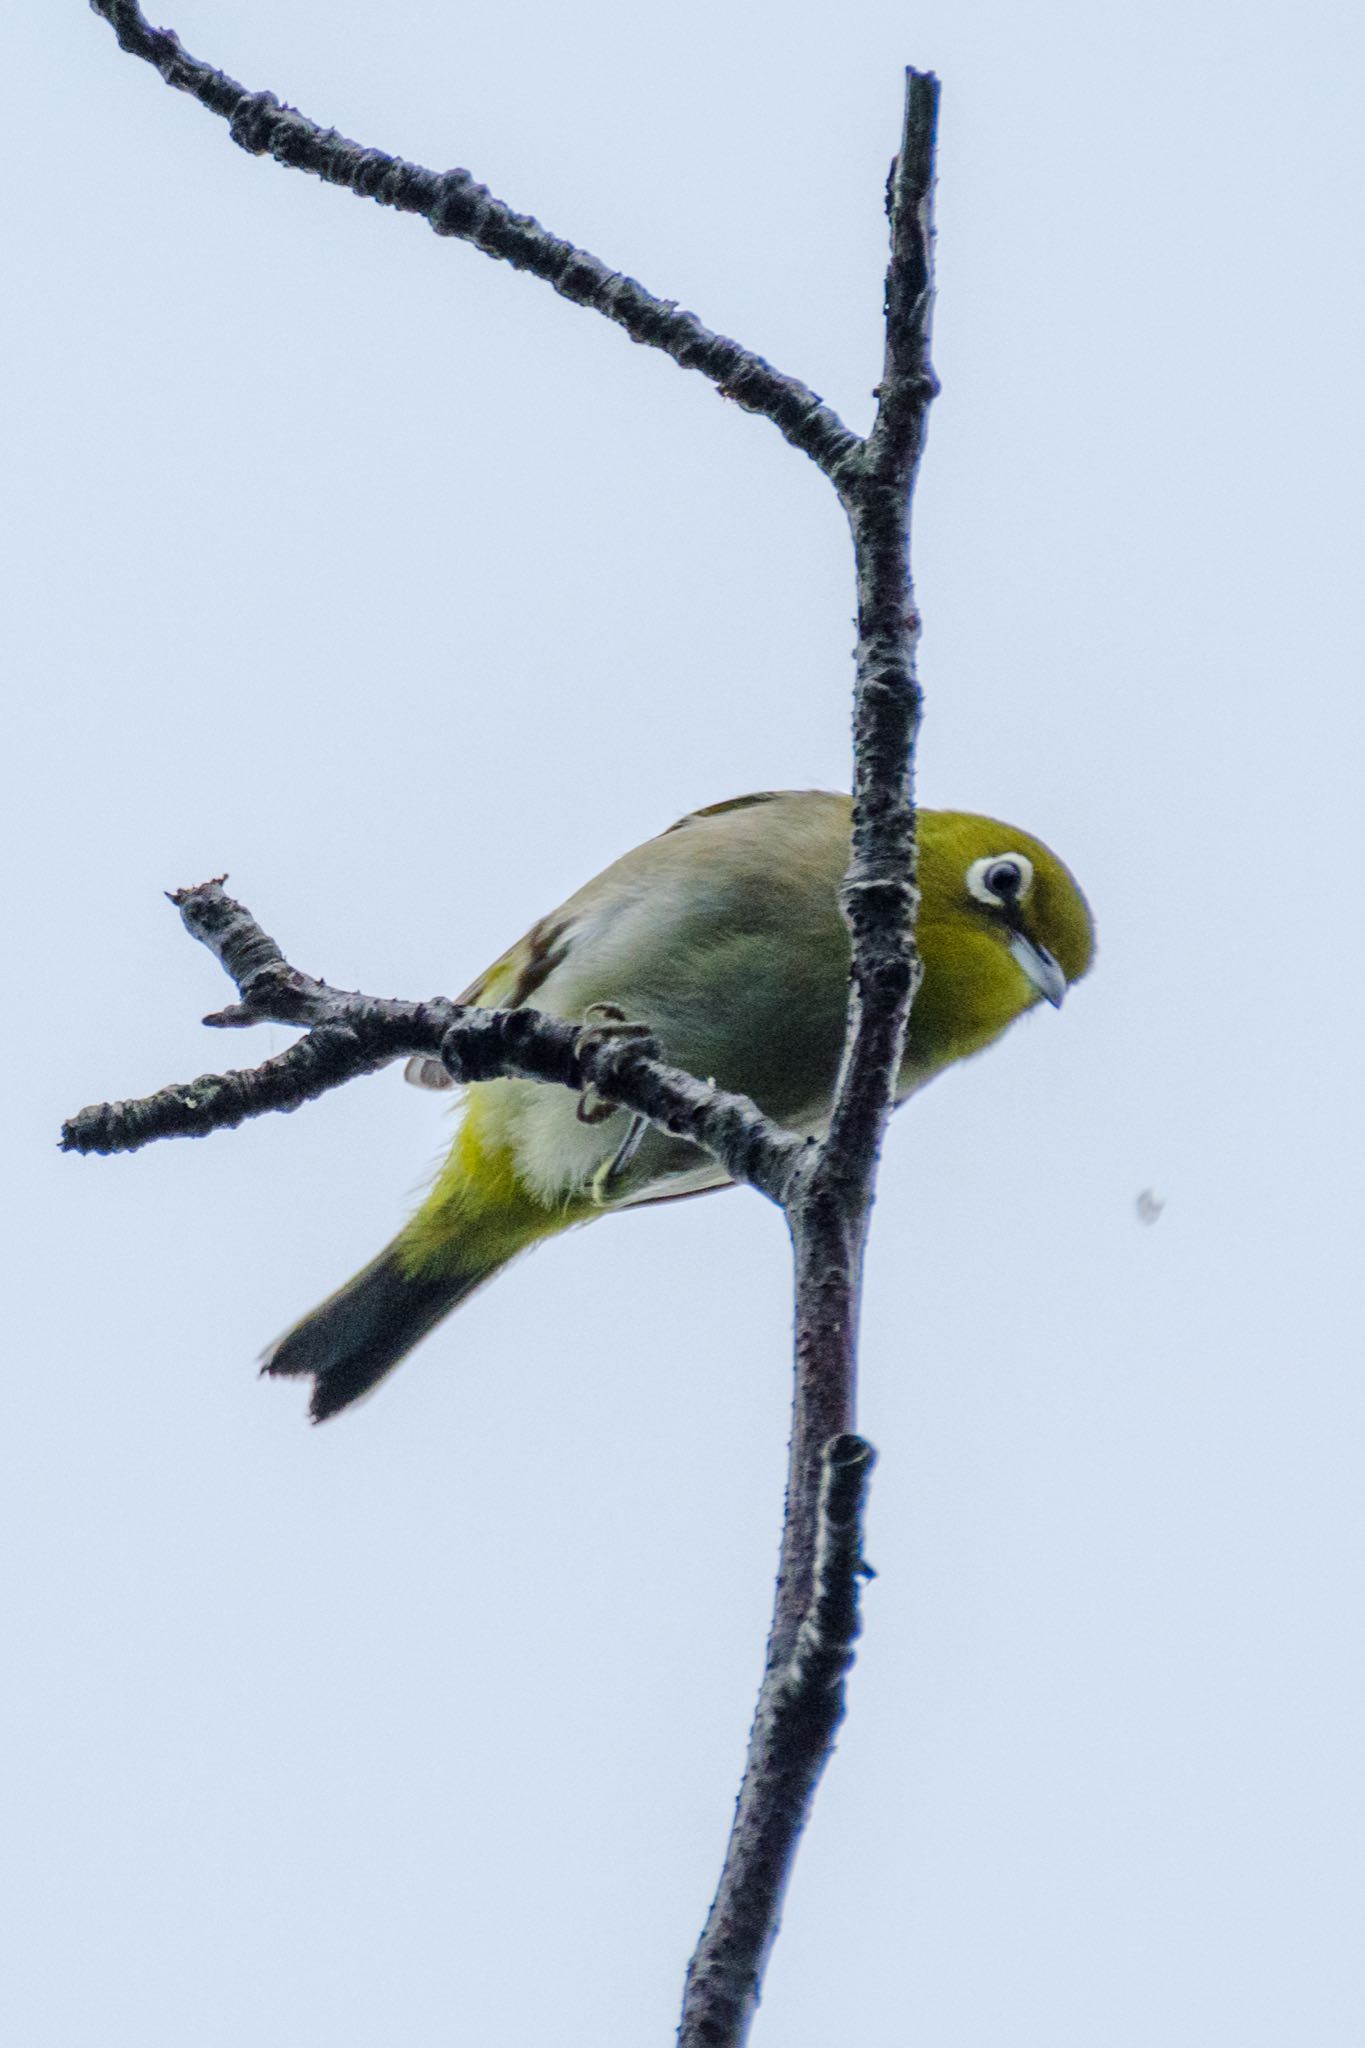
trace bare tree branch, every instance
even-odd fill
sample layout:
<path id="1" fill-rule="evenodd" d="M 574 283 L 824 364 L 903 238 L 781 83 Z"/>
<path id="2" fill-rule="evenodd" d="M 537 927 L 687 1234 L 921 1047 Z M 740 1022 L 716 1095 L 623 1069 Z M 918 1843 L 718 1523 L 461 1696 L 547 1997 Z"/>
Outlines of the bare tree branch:
<path id="1" fill-rule="evenodd" d="M 915 660 L 920 627 L 909 566 L 910 511 L 929 405 L 937 389 L 930 356 L 937 80 L 908 71 L 903 136 L 888 188 L 892 248 L 886 287 L 886 354 L 874 428 L 863 441 L 806 387 L 493 198 L 464 171 L 437 174 L 354 144 L 187 55 L 171 32 L 150 29 L 134 0 L 90 0 L 127 48 L 227 120 L 239 144 L 405 211 L 539 276 L 715 382 L 726 395 L 769 418 L 833 480 L 851 525 L 858 591 L 853 845 L 841 899 L 853 941 L 848 1036 L 827 1137 L 817 1144 L 775 1127 L 753 1104 L 664 1065 L 652 1039 L 516 1011 L 480 1011 L 448 1002 L 400 1003 L 336 991 L 292 968 L 247 912 L 212 882 L 174 897 L 190 931 L 213 950 L 240 991 L 238 1004 L 204 1021 L 224 1027 L 268 1020 L 305 1027 L 305 1038 L 252 1071 L 212 1076 L 140 1101 L 86 1109 L 63 1129 L 63 1145 L 78 1151 L 128 1150 L 164 1135 L 195 1135 L 298 1104 L 404 1053 L 434 1054 L 462 1081 L 513 1073 L 597 1093 L 696 1143 L 784 1207 L 794 1244 L 795 1393 L 781 1559 L 766 1661 L 739 1798 L 716 1896 L 686 1976 L 679 2048 L 741 2048 L 749 2033 L 795 1850 L 844 1709 L 844 1682 L 857 1632 L 863 1502 L 874 1453 L 854 1432 L 857 1330 L 863 1256 L 877 1165 L 919 974 L 913 757 L 921 710 Z"/>
<path id="2" fill-rule="evenodd" d="M 202 1136 L 276 1110 L 288 1111 L 397 1058 L 423 1054 L 439 1058 L 458 1082 L 513 1074 L 595 1093 L 710 1151 L 732 1176 L 782 1202 L 796 1161 L 813 1145 L 771 1123 L 748 1098 L 719 1089 L 663 1062 L 656 1041 L 637 1030 L 565 1022 L 529 1009 L 486 1010 L 438 999 L 413 1003 L 339 991 L 290 966 L 275 942 L 215 880 L 171 895 L 190 933 L 208 946 L 237 986 L 240 1002 L 203 1020 L 212 1027 L 231 1028 L 265 1022 L 308 1027 L 305 1038 L 255 1069 L 208 1075 L 142 1099 L 87 1107 L 62 1126 L 62 1150 L 105 1154 L 132 1151 L 163 1137 Z"/>
<path id="3" fill-rule="evenodd" d="M 912 769 L 921 706 L 914 658 L 920 630 L 908 560 L 910 511 L 927 410 L 937 388 L 929 360 L 932 296 L 932 198 L 939 84 L 932 76 L 908 71 L 902 142 L 888 190 L 892 250 L 887 281 L 887 351 L 876 425 L 856 462 L 846 466 L 841 492 L 853 533 L 858 589 L 853 854 L 842 897 L 854 942 L 849 1033 L 828 1136 L 797 1165 L 785 1206 L 795 1248 L 796 1386 L 781 1558 L 766 1668 L 719 1890 L 687 1974 L 679 2048 L 738 2048 L 748 2034 L 795 1849 L 838 1725 L 807 1716 L 792 1724 L 773 1705 L 786 1691 L 806 1625 L 819 1604 L 822 1478 L 828 1447 L 853 1431 L 862 1262 L 877 1165 L 919 970 L 914 942 L 916 845 Z"/>
<path id="4" fill-rule="evenodd" d="M 499 201 L 465 169 L 436 172 L 350 140 L 324 128 L 266 91 L 254 93 L 226 74 L 185 51 L 173 31 L 151 27 L 136 0 L 90 0 L 93 11 L 110 23 L 122 48 L 152 65 L 168 85 L 188 94 L 228 122 L 231 138 L 250 154 L 265 155 L 400 211 L 420 215 L 437 233 L 464 241 L 546 281 L 564 298 L 597 311 L 623 328 L 634 342 L 660 349 L 685 368 L 696 370 L 742 408 L 770 419 L 788 440 L 833 478 L 862 442 L 818 395 L 734 340 L 711 331 L 693 314 L 648 291 L 643 285 Z"/>
<path id="5" fill-rule="evenodd" d="M 720 1889 L 706 1933 L 689 1968 L 679 2048 L 727 2048 L 747 2037 L 768 1957 L 778 1932 L 780 1907 L 795 1847 L 846 1707 L 844 1681 L 860 1629 L 859 1586 L 870 1571 L 862 1557 L 862 1520 L 867 1486 L 876 1453 L 863 1439 L 849 1432 L 830 1439 L 820 1455 L 813 1590 L 790 1655 L 780 1664 L 770 1666 L 759 1696 L 741 1805 L 746 1824 L 732 1832 Z"/>

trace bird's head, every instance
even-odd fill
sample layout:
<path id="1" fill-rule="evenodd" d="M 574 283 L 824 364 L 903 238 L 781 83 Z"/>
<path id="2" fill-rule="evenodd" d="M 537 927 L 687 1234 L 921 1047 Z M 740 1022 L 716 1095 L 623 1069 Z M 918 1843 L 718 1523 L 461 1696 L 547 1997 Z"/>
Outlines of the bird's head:
<path id="1" fill-rule="evenodd" d="M 1060 1006 L 1068 987 L 1087 972 L 1094 954 L 1094 929 L 1087 903 L 1069 869 L 1034 836 L 998 821 L 968 813 L 923 811 L 919 820 L 919 865 L 922 900 L 917 935 L 926 973 L 913 1010 L 908 1055 L 914 1067 L 931 1070 L 984 1047 L 1041 998 Z"/>

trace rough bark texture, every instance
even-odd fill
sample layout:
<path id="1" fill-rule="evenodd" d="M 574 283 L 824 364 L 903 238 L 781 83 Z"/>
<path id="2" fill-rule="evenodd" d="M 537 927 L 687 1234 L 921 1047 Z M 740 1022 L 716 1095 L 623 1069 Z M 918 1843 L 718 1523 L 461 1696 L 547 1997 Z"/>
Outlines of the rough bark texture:
<path id="1" fill-rule="evenodd" d="M 363 197 L 425 219 L 438 234 L 470 242 L 483 252 L 544 279 L 563 297 L 601 313 L 624 329 L 635 342 L 661 349 L 685 368 L 697 370 L 744 409 L 769 417 L 789 441 L 832 476 L 861 443 L 831 408 L 801 382 L 782 373 L 743 345 L 709 329 L 694 315 L 502 203 L 462 167 L 440 173 L 355 142 L 313 121 L 266 90 L 253 92 L 220 70 L 188 54 L 172 31 L 150 26 L 136 0 L 89 0 L 93 10 L 111 25 L 122 48 L 153 65 L 167 85 L 190 95 L 227 122 L 232 140 L 245 150 L 308 172 Z"/>
<path id="2" fill-rule="evenodd" d="M 568 1023 L 530 1010 L 482 1010 L 438 998 L 423 1003 L 385 999 L 337 990 L 290 966 L 274 942 L 217 880 L 172 894 L 187 929 L 213 952 L 238 989 L 239 1002 L 204 1019 L 210 1027 L 233 1028 L 265 1022 L 306 1027 L 306 1037 L 254 1069 L 206 1075 L 137 1100 L 91 1106 L 71 1118 L 62 1128 L 62 1149 L 103 1154 L 132 1151 L 163 1137 L 204 1136 L 274 1110 L 291 1110 L 361 1074 L 416 1054 L 435 1056 L 460 1083 L 516 1074 L 580 1090 L 589 1089 L 704 1147 L 726 1166 L 733 1179 L 753 1185 L 779 1202 L 808 1142 L 771 1124 L 748 1098 L 717 1089 L 660 1060 L 655 1041 L 636 1030 Z"/>
<path id="3" fill-rule="evenodd" d="M 459 1081 L 513 1073 L 594 1093 L 708 1149 L 735 1179 L 754 1185 L 784 1208 L 794 1242 L 795 1398 L 781 1558 L 767 1656 L 743 1780 L 716 1896 L 686 1977 L 680 2048 L 738 2048 L 748 2037 L 797 1844 L 844 1711 L 844 1683 L 859 1625 L 863 1504 L 874 1453 L 854 1432 L 857 1330 L 863 1256 L 879 1154 L 918 975 L 913 754 L 921 707 L 914 663 L 919 632 L 909 560 L 910 505 L 935 381 L 929 358 L 933 241 L 931 213 L 938 92 L 933 76 L 908 71 L 903 136 L 887 190 L 892 242 L 886 292 L 886 354 L 874 428 L 863 440 L 802 383 L 495 199 L 464 170 L 436 173 L 353 143 L 187 54 L 171 32 L 150 27 L 134 0 L 90 0 L 125 48 L 225 120 L 239 145 L 428 220 L 433 227 L 534 274 L 710 380 L 743 407 L 766 416 L 831 478 L 850 521 L 857 581 L 853 847 L 842 898 L 853 946 L 848 1038 L 828 1136 L 818 1144 L 778 1128 L 751 1103 L 667 1066 L 638 1031 L 568 1024 L 534 1013 L 385 1000 L 335 990 L 292 967 L 254 919 L 214 881 L 173 896 L 189 931 L 213 951 L 238 989 L 238 1002 L 204 1021 L 220 1028 L 270 1021 L 304 1028 L 297 1044 L 254 1069 L 202 1077 L 140 1101 L 92 1106 L 63 1127 L 62 1145 L 77 1152 L 130 1151 L 163 1136 L 203 1135 L 274 1109 L 292 1109 L 353 1077 L 415 1052 L 439 1058 Z"/>
<path id="4" fill-rule="evenodd" d="M 908 558 L 910 510 L 927 409 L 937 387 L 928 359 L 932 302 L 932 196 L 938 89 L 933 77 L 909 72 L 902 143 L 888 187 L 892 250 L 887 282 L 887 350 L 874 430 L 842 474 L 841 493 L 853 535 L 858 592 L 853 851 L 842 897 L 854 944 L 849 1031 L 829 1135 L 796 1166 L 785 1205 L 793 1241 L 795 1276 L 795 1395 L 782 1549 L 765 1673 L 720 1886 L 686 1979 L 680 2048 L 729 2048 L 747 2038 L 795 1850 L 844 1709 L 842 1669 L 820 1706 L 794 1722 L 773 1707 L 794 1685 L 804 1627 L 821 1598 L 817 1562 L 822 1553 L 822 1477 L 830 1445 L 851 1439 L 856 1413 L 857 1334 L 863 1257 L 877 1164 L 917 980 L 913 751 L 921 710 L 914 658 L 919 631 Z M 856 1579 L 848 1579 L 856 1627 Z"/>

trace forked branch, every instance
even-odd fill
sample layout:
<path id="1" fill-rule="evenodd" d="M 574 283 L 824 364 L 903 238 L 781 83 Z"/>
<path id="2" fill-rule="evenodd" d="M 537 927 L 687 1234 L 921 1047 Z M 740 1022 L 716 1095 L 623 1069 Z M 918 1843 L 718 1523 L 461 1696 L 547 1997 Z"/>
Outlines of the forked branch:
<path id="1" fill-rule="evenodd" d="M 833 482 L 851 524 L 858 594 L 853 843 L 842 899 L 853 942 L 848 1035 L 827 1137 L 817 1143 L 780 1129 L 752 1103 L 668 1066 L 652 1039 L 517 1011 L 385 1000 L 337 991 L 292 967 L 248 913 L 213 882 L 174 897 L 189 930 L 212 949 L 238 988 L 238 1003 L 204 1021 L 223 1028 L 267 1020 L 301 1027 L 306 1035 L 284 1053 L 251 1070 L 207 1076 L 140 1101 L 88 1108 L 64 1126 L 62 1144 L 80 1152 L 130 1150 L 162 1136 L 202 1135 L 274 1109 L 292 1109 L 357 1075 L 416 1052 L 439 1059 L 459 1081 L 512 1073 L 597 1094 L 693 1141 L 785 1209 L 794 1246 L 796 1380 L 786 1508 L 774 1615 L 743 1781 L 715 1900 L 687 1974 L 679 2048 L 738 2048 L 748 2036 L 797 1843 L 844 1710 L 844 1682 L 857 1632 L 864 1496 L 874 1453 L 854 1432 L 860 1275 L 877 1165 L 918 977 L 913 759 L 921 707 L 915 664 L 919 625 L 909 564 L 910 512 L 928 408 L 937 388 L 929 359 L 937 80 L 908 71 L 903 134 L 887 192 L 891 231 L 884 366 L 873 431 L 859 438 L 806 386 L 493 197 L 464 170 L 437 173 L 354 143 L 187 54 L 170 31 L 151 28 L 134 0 L 90 0 L 127 49 L 225 120 L 239 145 L 406 212 L 534 275 L 713 381 L 725 396 L 773 421 Z"/>
<path id="2" fill-rule="evenodd" d="M 820 1603 L 821 1502 L 828 1447 L 854 1429 L 862 1263 L 877 1167 L 919 971 L 913 930 L 918 905 L 913 765 L 921 709 L 915 659 L 920 628 L 909 562 L 910 512 L 927 411 L 937 388 L 930 361 L 933 259 L 932 201 L 938 97 L 936 78 L 909 71 L 901 145 L 887 190 L 892 244 L 887 281 L 887 349 L 874 430 L 846 470 L 840 489 L 852 530 L 858 587 L 853 846 L 843 897 L 853 948 L 849 1028 L 828 1136 L 796 1165 L 785 1205 L 792 1234 L 795 1271 L 795 1395 L 781 1558 L 766 1664 L 744 1777 L 718 1890 L 687 1978 L 679 2048 L 731 2048 L 747 2038 L 795 1850 L 844 1709 L 842 1675 L 834 1684 L 827 1718 L 805 1717 L 794 1731 L 772 1709 L 787 1687 L 808 1619 Z M 796 1769 L 785 1740 L 800 1735 Z"/>
<path id="3" fill-rule="evenodd" d="M 415 1003 L 337 990 L 291 966 L 249 912 L 214 881 L 171 894 L 187 929 L 213 952 L 237 988 L 239 1002 L 202 1020 L 217 1029 L 268 1023 L 304 1027 L 306 1036 L 254 1069 L 206 1075 L 137 1100 L 93 1105 L 70 1119 L 61 1130 L 62 1149 L 84 1153 L 127 1153 L 161 1138 L 206 1135 L 272 1111 L 288 1110 L 400 1058 L 423 1055 L 439 1059 L 459 1083 L 515 1074 L 581 1091 L 587 1088 L 709 1151 L 736 1181 L 747 1182 L 780 1203 L 806 1142 L 774 1125 L 746 1098 L 701 1081 L 661 1060 L 657 1042 L 648 1036 L 570 1023 L 533 1011 L 480 1009 L 441 998 Z"/>

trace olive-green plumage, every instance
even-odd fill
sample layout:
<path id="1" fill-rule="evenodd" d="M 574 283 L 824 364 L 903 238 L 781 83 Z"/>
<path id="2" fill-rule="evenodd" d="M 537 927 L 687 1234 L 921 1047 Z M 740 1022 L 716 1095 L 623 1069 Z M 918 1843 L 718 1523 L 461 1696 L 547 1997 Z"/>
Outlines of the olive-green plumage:
<path id="1" fill-rule="evenodd" d="M 849 941 L 837 898 L 849 855 L 850 799 L 808 791 L 765 793 L 700 810 L 626 855 L 546 918 L 465 991 L 462 1000 L 577 1019 L 599 1004 L 652 1029 L 671 1062 L 754 1098 L 767 1113 L 796 1128 L 818 1132 L 826 1120 L 845 1030 Z M 609 1210 L 724 1186 L 726 1176 L 709 1157 L 620 1111 L 592 1120 L 569 1091 L 519 1079 L 469 1086 L 454 1145 L 423 1205 L 375 1262 L 283 1337 L 264 1360 L 268 1372 L 313 1375 L 312 1415 L 320 1420 L 367 1392 L 460 1300 L 535 1241 Z M 1091 964 L 1094 932 L 1085 899 L 1066 867 L 1033 835 L 972 813 L 919 813 L 920 947 L 924 965 L 898 1084 L 901 1100 L 949 1065 L 984 1048 L 1044 996 L 1055 1005 Z M 440 1063 L 414 1060 L 407 1072 L 420 1086 L 449 1087 Z"/>

